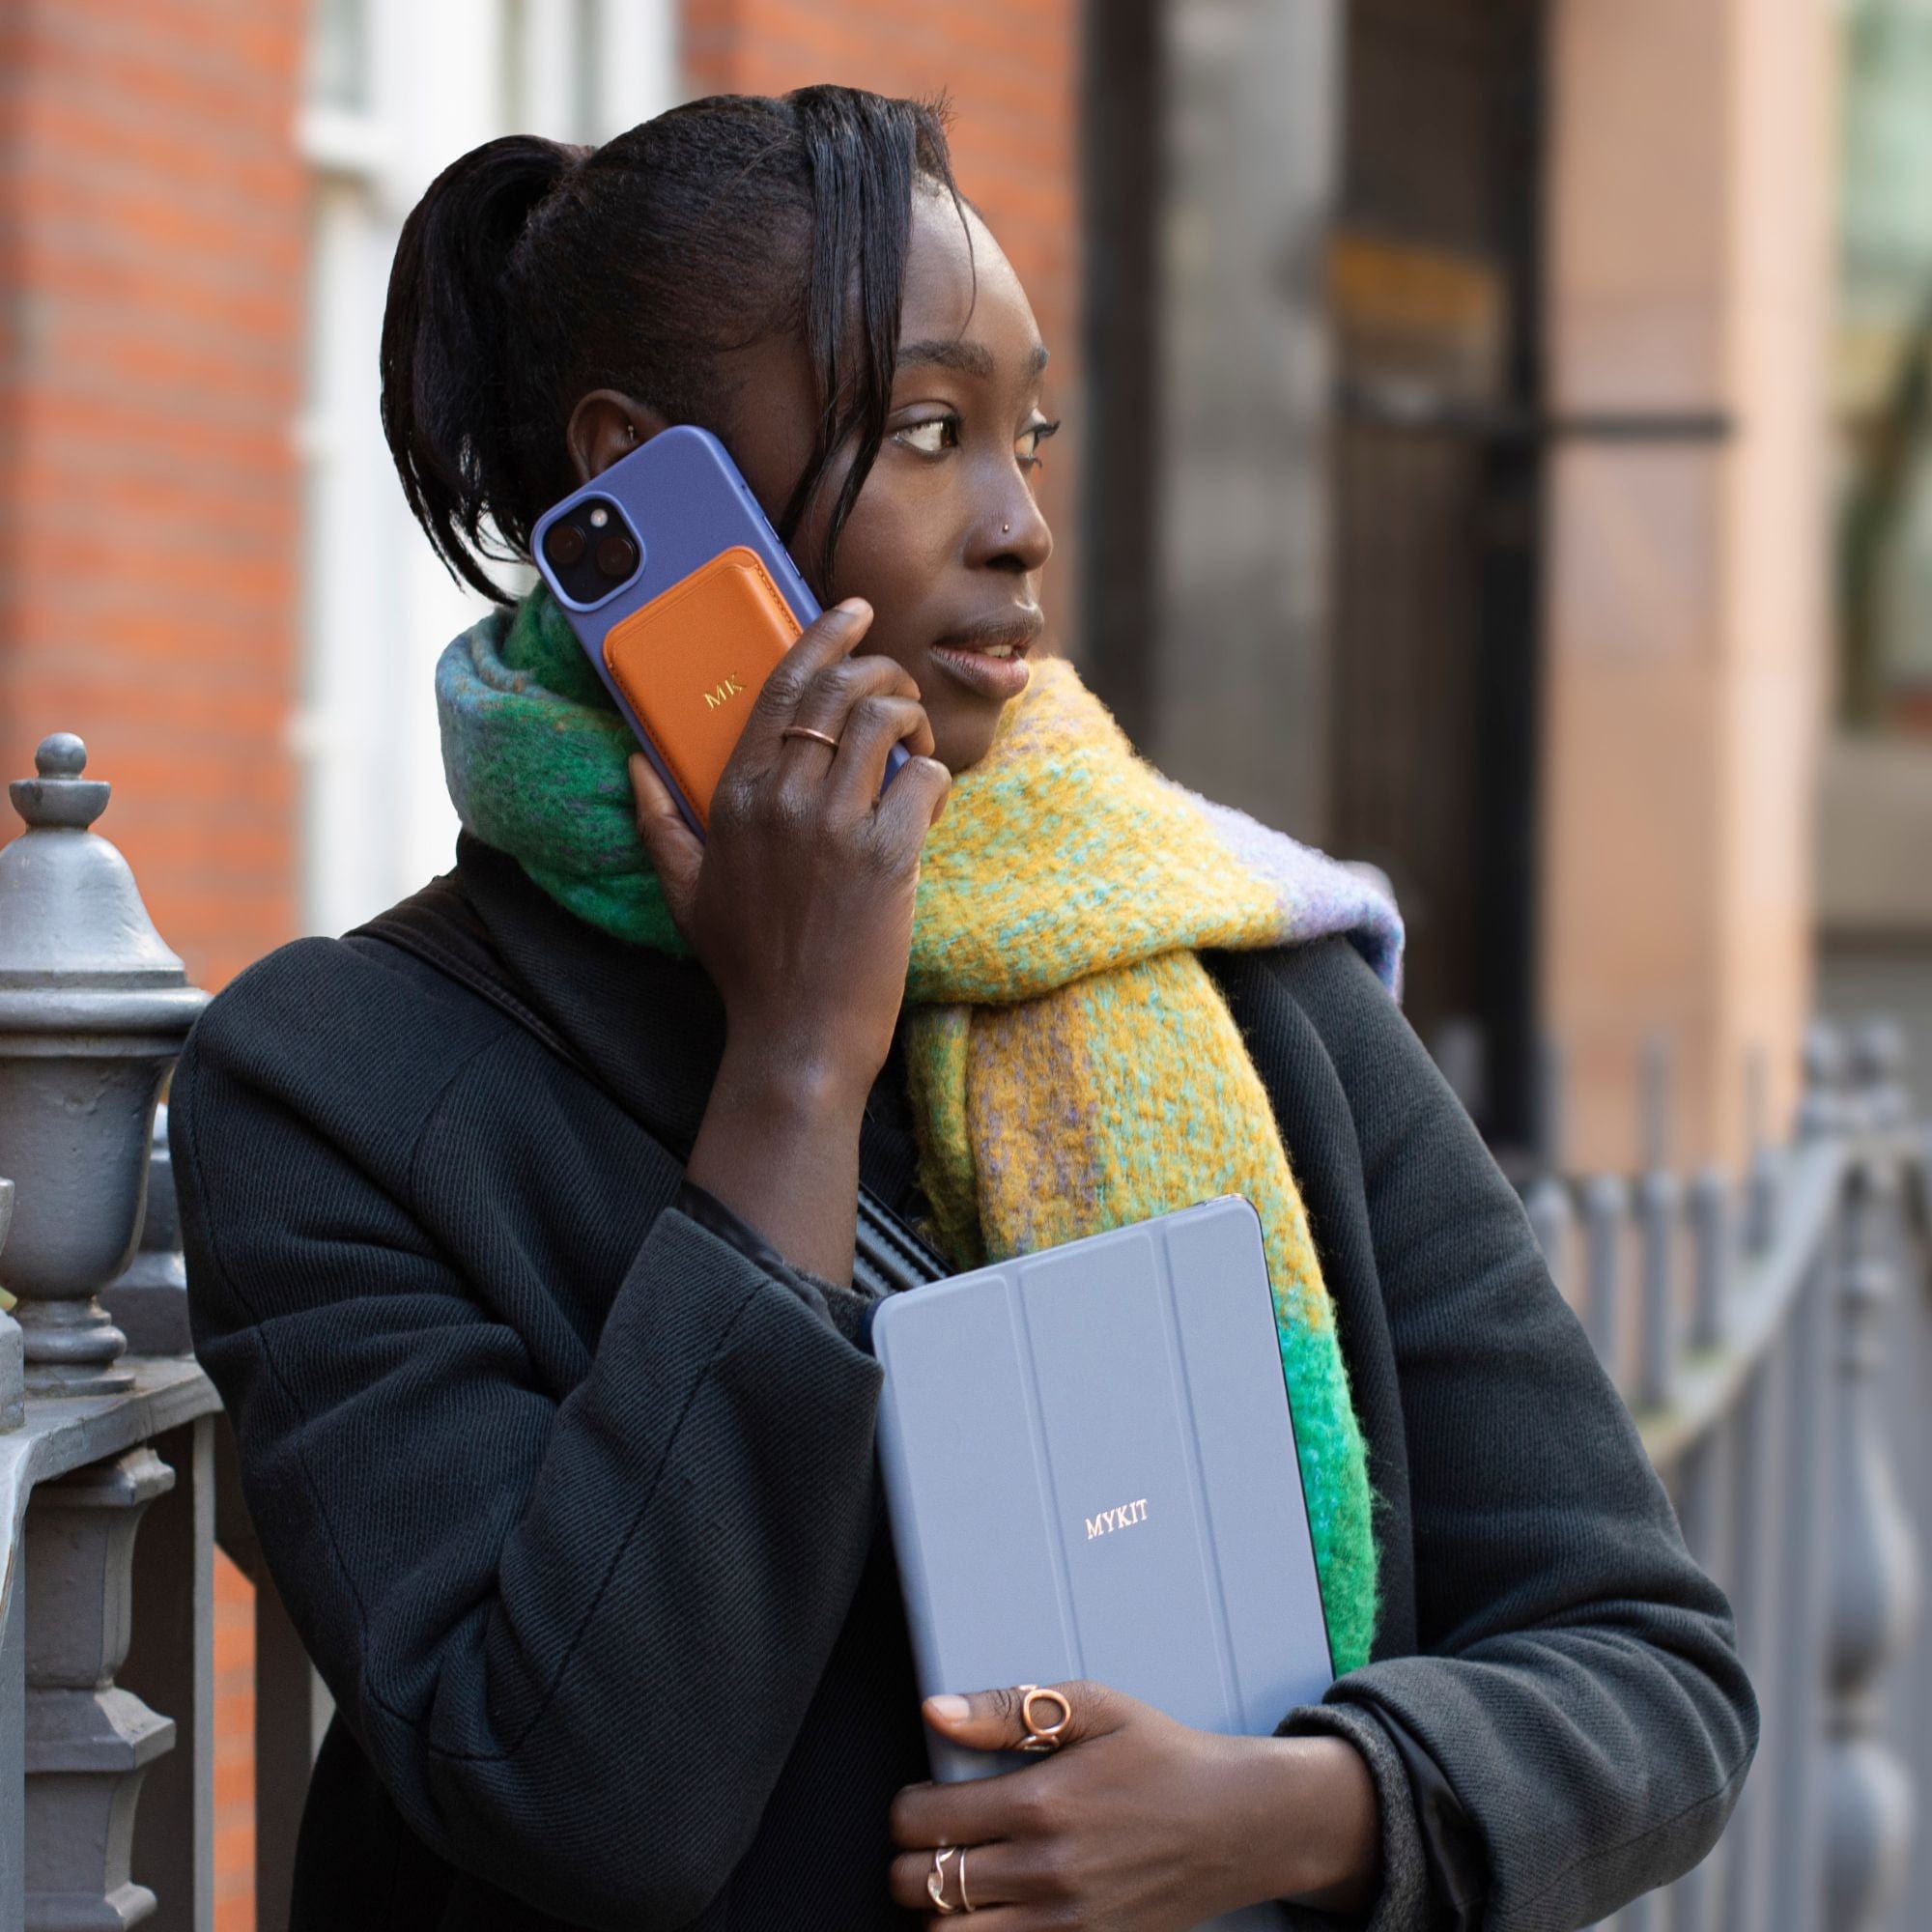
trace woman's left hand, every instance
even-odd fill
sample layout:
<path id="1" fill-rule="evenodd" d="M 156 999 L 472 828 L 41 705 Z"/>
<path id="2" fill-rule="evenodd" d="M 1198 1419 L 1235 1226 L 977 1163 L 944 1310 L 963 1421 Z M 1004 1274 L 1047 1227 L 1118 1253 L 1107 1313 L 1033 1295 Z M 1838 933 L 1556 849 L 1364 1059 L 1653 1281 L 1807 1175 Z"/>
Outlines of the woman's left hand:
<path id="1" fill-rule="evenodd" d="M 936 1847 L 966 1848 L 966 1898 L 973 1911 L 992 1913 L 984 1932 L 1046 1932 L 1046 1928 L 1105 1927 L 1108 1932 L 1179 1932 L 1218 1914 L 1271 1898 L 1296 1898 L 1343 1912 L 1372 1904 L 1379 1884 L 1379 1818 L 1373 1780 L 1360 1755 L 1340 1737 L 1235 1738 L 1193 1729 L 1107 1685 L 1078 1679 L 1052 1687 L 1071 1707 L 1060 1747 L 1009 1774 L 951 1783 L 928 1781 L 902 1787 L 892 1805 L 891 1894 L 898 1904 L 940 1917 L 927 1889 Z M 1018 1688 L 926 1700 L 923 1711 L 934 1730 L 961 1745 L 981 1749 L 1015 1749 L 1027 1734 Z M 959 1910 L 958 1858 L 947 1860 L 943 1899 Z"/>

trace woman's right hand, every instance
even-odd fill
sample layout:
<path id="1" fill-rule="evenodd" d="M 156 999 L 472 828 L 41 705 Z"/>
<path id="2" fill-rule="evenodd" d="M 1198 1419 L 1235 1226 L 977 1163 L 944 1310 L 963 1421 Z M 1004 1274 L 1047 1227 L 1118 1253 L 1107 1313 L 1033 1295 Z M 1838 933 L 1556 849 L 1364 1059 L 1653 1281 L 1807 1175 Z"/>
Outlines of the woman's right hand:
<path id="1" fill-rule="evenodd" d="M 640 753 L 632 762 L 640 835 L 666 892 L 670 914 L 721 992 L 733 1050 L 756 1044 L 764 1054 L 804 1078 L 850 1087 L 862 1099 L 887 1055 L 903 992 L 921 847 L 950 785 L 911 675 L 888 657 L 852 655 L 872 622 L 870 607 L 854 598 L 826 611 L 808 628 L 765 682 L 715 792 L 703 844 L 689 831 L 658 774 Z M 903 742 L 913 756 L 882 798 L 880 789 L 891 746 Z M 793 724 L 839 741 L 837 753 L 817 740 L 781 735 Z"/>
<path id="2" fill-rule="evenodd" d="M 690 832 L 660 777 L 640 753 L 630 760 L 640 838 L 663 885 L 671 916 L 718 988 L 727 1016 L 725 1055 L 688 1170 L 692 1179 L 724 1200 L 793 1261 L 837 1280 L 849 1272 L 858 1118 L 889 1048 L 903 995 L 921 848 L 950 787 L 912 677 L 890 658 L 852 655 L 871 624 L 870 607 L 853 598 L 824 612 L 801 637 L 764 684 L 714 795 L 703 843 Z M 903 741 L 913 755 L 883 795 L 879 793 L 891 746 Z M 838 740 L 838 748 L 782 732 L 793 724 Z"/>

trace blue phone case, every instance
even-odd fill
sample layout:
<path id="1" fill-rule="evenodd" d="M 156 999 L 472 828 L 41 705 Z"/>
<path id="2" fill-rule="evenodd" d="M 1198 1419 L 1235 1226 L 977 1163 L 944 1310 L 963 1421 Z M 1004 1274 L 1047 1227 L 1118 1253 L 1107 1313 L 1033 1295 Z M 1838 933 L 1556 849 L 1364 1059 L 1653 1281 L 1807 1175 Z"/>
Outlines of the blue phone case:
<path id="1" fill-rule="evenodd" d="M 818 603 L 724 445 L 715 436 L 696 426 L 678 425 L 662 431 L 546 512 L 532 531 L 531 552 L 536 567 L 560 604 L 582 647 L 652 764 L 671 791 L 693 831 L 702 837 L 701 828 L 635 711 L 613 680 L 604 659 L 604 639 L 614 627 L 723 553 L 741 544 L 754 551 L 804 629 L 821 614 Z M 549 527 L 588 497 L 613 501 L 629 523 L 640 555 L 636 574 L 591 603 L 576 601 L 565 592 L 544 551 Z M 895 746 L 886 765 L 887 783 L 908 758 L 903 746 Z"/>

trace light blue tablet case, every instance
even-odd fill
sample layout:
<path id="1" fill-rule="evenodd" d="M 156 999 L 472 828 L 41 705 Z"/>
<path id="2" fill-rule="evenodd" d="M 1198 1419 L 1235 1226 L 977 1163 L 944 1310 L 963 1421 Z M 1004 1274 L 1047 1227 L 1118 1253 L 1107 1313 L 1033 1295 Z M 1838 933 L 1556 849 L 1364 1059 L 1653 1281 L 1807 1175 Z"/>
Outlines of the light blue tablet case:
<path id="1" fill-rule="evenodd" d="M 1245 1199 L 1230 1197 L 886 1298 L 875 1309 L 870 1342 L 884 1368 L 877 1438 L 921 1694 L 1086 1677 L 1114 1685 L 1190 1725 L 1226 1734 L 1268 1735 L 1293 1707 L 1319 1701 L 1333 1676 L 1259 1221 Z M 980 1777 L 1037 1761 L 1027 1754 L 967 1751 L 926 1730 L 935 1778 Z M 1212 1921 L 1217 1932 L 1281 1927 L 1286 1914 L 1271 1904 Z"/>

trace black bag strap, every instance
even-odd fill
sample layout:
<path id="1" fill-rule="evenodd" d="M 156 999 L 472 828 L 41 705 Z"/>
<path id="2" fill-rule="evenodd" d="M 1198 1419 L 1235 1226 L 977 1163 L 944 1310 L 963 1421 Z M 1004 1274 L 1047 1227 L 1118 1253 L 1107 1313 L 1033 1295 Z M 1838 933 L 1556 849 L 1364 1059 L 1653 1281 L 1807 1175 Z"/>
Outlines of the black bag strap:
<path id="1" fill-rule="evenodd" d="M 357 927 L 348 936 L 373 938 L 403 951 L 477 994 L 512 1019 L 615 1103 L 622 1105 L 599 1073 L 555 1028 L 523 999 L 501 970 L 482 921 L 455 882 L 441 877 L 406 901 Z M 853 1270 L 855 1287 L 876 1296 L 945 1279 L 952 1271 L 941 1257 L 890 1207 L 861 1181 L 858 1191 Z M 678 1158 L 687 1159 L 689 1149 L 677 1148 Z"/>

